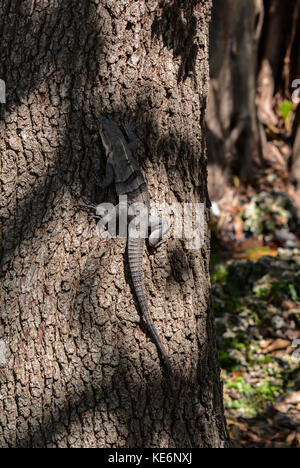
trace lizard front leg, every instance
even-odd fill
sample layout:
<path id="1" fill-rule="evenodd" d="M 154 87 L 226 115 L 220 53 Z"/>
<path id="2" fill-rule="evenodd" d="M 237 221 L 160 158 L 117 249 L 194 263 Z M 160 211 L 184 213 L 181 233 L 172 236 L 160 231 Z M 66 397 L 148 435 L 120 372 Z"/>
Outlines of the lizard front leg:
<path id="1" fill-rule="evenodd" d="M 127 238 L 128 226 L 128 208 L 127 201 L 121 200 L 118 205 L 114 205 L 110 203 L 102 203 L 96 207 L 96 215 L 93 217 L 100 220 L 97 225 L 98 233 L 101 238 L 106 240 L 112 237 L 117 237 L 117 226 L 118 228 L 118 236 L 120 237 Z M 107 225 L 107 230 L 104 229 Z"/>
<path id="2" fill-rule="evenodd" d="M 113 166 L 109 158 L 107 161 L 106 168 L 106 172 L 104 177 L 103 177 L 98 181 L 96 181 L 96 185 L 100 187 L 101 188 L 105 188 L 109 186 L 113 183 L 114 179 L 114 171 Z"/>

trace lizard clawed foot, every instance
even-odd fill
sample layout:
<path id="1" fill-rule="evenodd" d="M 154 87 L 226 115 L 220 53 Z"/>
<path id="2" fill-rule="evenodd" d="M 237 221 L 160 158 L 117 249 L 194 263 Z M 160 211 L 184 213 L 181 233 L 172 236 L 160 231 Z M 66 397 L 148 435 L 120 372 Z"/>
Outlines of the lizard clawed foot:
<path id="1" fill-rule="evenodd" d="M 134 123 L 132 117 L 131 119 L 127 119 L 123 124 L 123 126 L 127 134 L 127 130 L 129 133 L 133 133 L 132 127 L 133 128 L 134 127 Z"/>
<path id="2" fill-rule="evenodd" d="M 78 207 L 82 209 L 87 210 L 94 209 L 94 211 L 97 207 L 97 205 L 91 204 L 79 204 Z"/>

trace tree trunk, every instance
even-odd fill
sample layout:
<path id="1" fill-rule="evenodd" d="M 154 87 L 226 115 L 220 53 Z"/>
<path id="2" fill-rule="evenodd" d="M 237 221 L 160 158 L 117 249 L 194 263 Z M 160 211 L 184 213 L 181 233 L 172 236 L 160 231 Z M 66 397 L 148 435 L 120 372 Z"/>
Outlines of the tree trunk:
<path id="1" fill-rule="evenodd" d="M 207 56 L 210 1 L 121 1 L 104 0 L 30 1 L 2 0 L 1 5 L 1 46 L 0 77 L 6 84 L 6 104 L 1 104 L 1 188 L 0 209 L 1 221 L 0 406 L 0 447 L 224 447 L 227 443 L 212 315 L 209 298 L 209 239 L 207 227 L 208 201 L 206 186 L 206 169 L 204 121 L 208 74 Z M 95 221 L 78 206 L 85 200 L 100 202 L 108 198 L 93 182 L 93 176 L 104 172 L 104 153 L 99 137 L 98 117 L 101 113 L 120 122 L 132 117 L 138 137 L 137 156 L 148 184 L 152 201 L 204 203 L 206 208 L 204 244 L 200 250 L 188 250 L 183 241 L 170 238 L 154 253 L 145 254 L 144 272 L 152 316 L 170 356 L 178 381 L 179 398 L 174 398 L 163 374 L 156 346 L 143 328 L 131 287 L 126 260 L 124 238 L 104 241 L 97 237 Z"/>
<path id="2" fill-rule="evenodd" d="M 294 132 L 295 134 L 295 138 L 293 146 L 293 157 L 291 169 L 291 180 L 294 186 L 295 194 L 294 198 L 297 206 L 300 211 L 300 106 L 298 105 L 297 113 L 295 120 L 295 128 Z"/>

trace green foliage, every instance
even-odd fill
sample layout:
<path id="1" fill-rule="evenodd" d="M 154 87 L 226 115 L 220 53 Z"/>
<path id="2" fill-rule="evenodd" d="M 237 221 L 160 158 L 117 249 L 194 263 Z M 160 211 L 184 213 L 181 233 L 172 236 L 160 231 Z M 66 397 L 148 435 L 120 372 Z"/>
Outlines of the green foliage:
<path id="1" fill-rule="evenodd" d="M 295 261 L 295 257 L 287 254 L 289 250 L 283 250 L 275 257 L 268 255 L 255 258 L 258 248 L 249 250 L 253 257 L 242 260 L 229 260 L 224 266 L 224 257 L 221 265 L 215 264 L 212 276 L 212 294 L 216 319 L 218 351 L 224 385 L 225 406 L 231 417 L 238 417 L 251 418 L 265 411 L 268 406 L 273 404 L 279 395 L 286 392 L 299 377 L 290 373 L 294 367 L 287 353 L 287 356 L 265 354 L 265 347 L 264 342 L 270 328 L 277 322 L 272 320 L 276 317 L 283 317 L 284 327 L 289 325 L 283 314 L 283 301 L 291 300 L 296 303 L 290 314 L 295 323 L 300 323 L 299 301 L 300 295 L 300 275 L 299 268 L 300 262 Z"/>
<path id="2" fill-rule="evenodd" d="M 254 393 L 253 398 L 254 396 L 253 401 L 254 405 L 258 410 L 264 407 L 266 403 L 270 404 L 274 402 L 278 394 L 281 389 L 279 386 L 273 385 L 272 384 L 269 380 L 264 380 L 261 384 L 256 387 Z"/>
<path id="3" fill-rule="evenodd" d="M 254 294 L 258 296 L 260 298 L 264 299 L 268 299 L 270 296 L 271 288 L 264 287 L 260 287 L 254 287 L 253 290 Z"/>
<path id="4" fill-rule="evenodd" d="M 225 303 L 226 311 L 232 313 L 237 313 L 242 311 L 246 308 L 244 304 L 242 303 L 243 299 L 244 298 L 237 295 L 236 291 L 232 291 L 231 293 L 227 294 L 223 294 L 220 299 L 223 299 Z"/>
<path id="5" fill-rule="evenodd" d="M 219 349 L 218 352 L 219 360 L 220 364 L 223 369 L 228 369 L 232 370 L 237 363 L 236 362 L 229 354 L 228 352 L 224 351 L 221 349 Z"/>
<path id="6" fill-rule="evenodd" d="M 243 393 L 245 397 L 249 397 L 253 392 L 251 385 L 245 381 L 243 377 L 236 377 L 236 379 L 235 380 L 231 382 L 227 382 L 226 385 L 227 388 L 233 388 L 239 393 Z"/>
<path id="7" fill-rule="evenodd" d="M 249 257 L 254 256 L 256 254 L 263 254 L 267 255 L 270 251 L 270 249 L 269 247 L 261 246 L 259 247 L 258 247 L 246 249 L 246 253 L 249 254 Z"/>
<path id="8" fill-rule="evenodd" d="M 254 416 L 260 411 L 264 409 L 268 405 L 272 404 L 275 400 L 281 387 L 272 384 L 269 380 L 264 380 L 258 385 L 253 386 L 249 383 L 245 381 L 244 377 L 236 377 L 234 381 L 230 381 L 226 383 L 226 388 L 230 389 L 231 388 L 235 389 L 236 391 L 241 397 L 238 401 L 234 401 L 233 406 L 237 409 L 243 408 L 249 415 Z"/>
<path id="9" fill-rule="evenodd" d="M 231 346 L 234 350 L 235 349 L 242 351 L 246 350 L 246 345 L 245 343 L 241 343 L 239 342 L 233 341 Z"/>
<path id="10" fill-rule="evenodd" d="M 293 103 L 290 101 L 283 101 L 280 108 L 281 115 L 284 120 L 288 118 L 290 114 L 293 110 Z"/>
<path id="11" fill-rule="evenodd" d="M 243 207 L 242 218 L 244 222 L 244 231 L 255 233 L 257 237 L 263 234 L 272 233 L 277 229 L 288 229 L 294 232 L 299 227 L 300 221 L 299 213 L 293 203 L 288 196 L 280 192 L 274 191 L 269 192 L 263 192 L 253 197 L 251 201 Z M 293 114 L 288 112 L 288 107 L 286 107 L 284 111 L 286 116 L 285 123 L 287 129 L 289 128 L 290 122 L 290 118 Z"/>
<path id="12" fill-rule="evenodd" d="M 298 295 L 294 285 L 293 284 L 289 284 L 288 287 L 290 296 L 293 301 L 297 301 L 298 299 Z"/>
<path id="13" fill-rule="evenodd" d="M 246 342 L 247 336 L 241 334 L 236 336 L 236 339 L 232 339 L 228 338 L 224 340 L 221 347 L 219 347 L 218 352 L 221 368 L 225 369 L 229 371 L 238 370 L 240 369 L 240 364 L 239 360 L 232 355 L 226 350 L 236 350 L 242 352 L 244 355 L 249 349 L 250 345 Z"/>
<path id="14" fill-rule="evenodd" d="M 223 285 L 226 283 L 228 276 L 228 271 L 225 267 L 224 265 L 219 265 L 217 269 L 211 276 L 211 280 L 217 283 L 218 284 Z"/>
<path id="15" fill-rule="evenodd" d="M 258 364 L 267 364 L 271 363 L 272 359 L 273 358 L 269 355 L 265 355 L 262 359 L 258 361 Z"/>
<path id="16" fill-rule="evenodd" d="M 280 108 L 280 112 L 285 124 L 285 128 L 288 130 L 290 129 L 290 124 L 293 113 L 293 103 L 290 101 L 283 101 Z"/>
<path id="17" fill-rule="evenodd" d="M 260 298 L 269 302 L 279 301 L 284 299 L 284 296 L 290 297 L 294 301 L 298 300 L 298 296 L 296 288 L 293 284 L 289 284 L 284 280 L 277 280 L 266 286 L 255 286 L 253 289 L 254 294 Z"/>

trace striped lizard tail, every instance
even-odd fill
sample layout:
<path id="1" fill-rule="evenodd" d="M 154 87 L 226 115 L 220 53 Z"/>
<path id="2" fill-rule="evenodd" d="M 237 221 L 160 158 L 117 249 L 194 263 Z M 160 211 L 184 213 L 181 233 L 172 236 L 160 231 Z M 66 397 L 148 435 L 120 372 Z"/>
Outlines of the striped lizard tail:
<path id="1" fill-rule="evenodd" d="M 156 345 L 160 352 L 165 369 L 170 378 L 172 378 L 173 374 L 169 357 L 158 334 L 150 314 L 148 302 L 144 282 L 142 266 L 142 262 L 145 242 L 143 238 L 132 238 L 128 237 L 128 258 L 130 271 L 135 292 L 142 315 L 149 330 Z"/>

